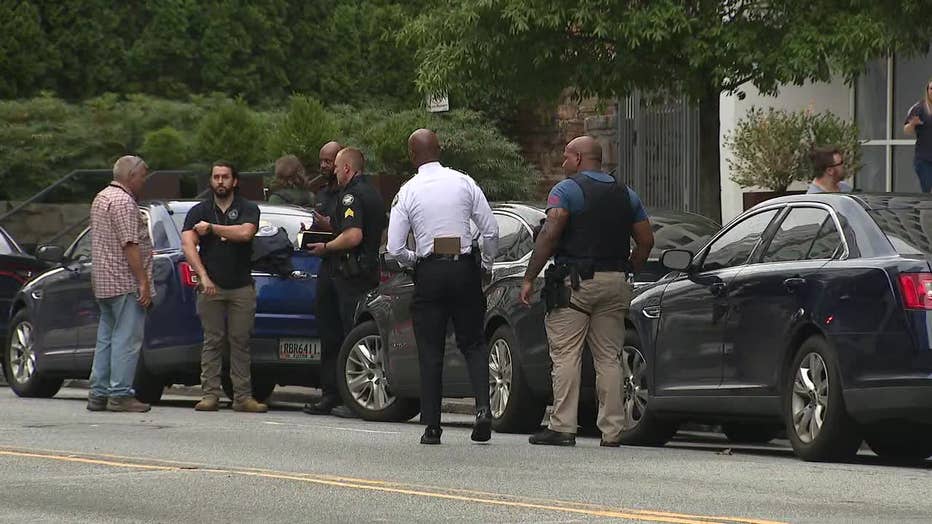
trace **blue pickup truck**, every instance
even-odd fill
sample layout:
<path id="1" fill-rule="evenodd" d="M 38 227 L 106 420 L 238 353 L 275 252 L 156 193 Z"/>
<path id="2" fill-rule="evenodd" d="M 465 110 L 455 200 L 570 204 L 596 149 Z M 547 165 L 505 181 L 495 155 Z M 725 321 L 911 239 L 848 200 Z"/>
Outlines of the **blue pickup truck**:
<path id="1" fill-rule="evenodd" d="M 36 257 L 52 264 L 52 268 L 34 277 L 13 298 L 10 313 L 9 330 L 3 353 L 2 363 L 7 381 L 17 395 L 25 397 L 53 397 L 66 379 L 85 379 L 89 377 L 93 358 L 99 314 L 91 285 L 91 236 L 85 229 L 66 250 L 51 245 L 40 247 Z M 186 214 L 197 201 L 143 202 L 140 207 L 147 217 L 154 248 L 153 276 L 156 295 L 148 316 L 135 385 L 137 397 L 144 402 L 158 402 L 165 387 L 174 384 L 199 384 L 202 331 L 195 309 L 197 280 L 181 249 L 181 228 Z M 296 248 L 291 257 L 294 271 L 287 277 L 253 271 L 257 294 L 257 314 L 251 347 L 254 396 L 260 400 L 267 398 L 277 384 L 315 386 L 319 385 L 320 344 L 313 307 L 320 259 Z M 302 208 L 260 203 L 261 227 L 283 228 L 293 241 L 302 225 L 312 223 L 312 215 Z M 229 379 L 224 377 L 224 388 L 230 393 Z"/>

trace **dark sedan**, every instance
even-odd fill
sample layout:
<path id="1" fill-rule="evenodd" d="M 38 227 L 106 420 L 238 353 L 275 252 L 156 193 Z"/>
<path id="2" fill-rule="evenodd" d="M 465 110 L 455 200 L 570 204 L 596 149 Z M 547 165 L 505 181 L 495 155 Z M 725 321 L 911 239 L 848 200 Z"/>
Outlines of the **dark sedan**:
<path id="1" fill-rule="evenodd" d="M 539 301 L 529 308 L 519 304 L 517 297 L 523 276 L 533 248 L 533 230 L 545 216 L 541 204 L 506 203 L 491 206 L 499 227 L 500 243 L 491 283 L 486 290 L 487 304 L 485 331 L 490 347 L 490 382 L 494 429 L 503 432 L 529 432 L 538 428 L 551 397 L 550 359 L 543 325 L 544 307 Z M 396 271 L 385 275 L 383 285 L 369 296 L 359 315 L 358 324 L 344 344 L 338 363 L 344 378 L 340 383 L 344 400 L 366 420 L 407 420 L 419 412 L 419 373 L 417 355 L 409 309 L 414 284 L 406 273 Z M 657 242 L 648 265 L 635 284 L 646 284 L 661 276 L 659 256 L 663 249 L 704 243 L 720 226 L 698 215 L 657 210 L 650 212 Z M 450 330 L 445 354 L 444 397 L 467 397 L 472 395 L 465 364 Z M 595 420 L 594 375 L 591 359 L 587 352 L 583 362 L 582 419 Z"/>
<path id="2" fill-rule="evenodd" d="M 901 459 L 922 459 L 932 454 L 932 200 L 926 195 L 857 195 L 825 194 L 787 197 L 762 203 L 733 221 L 696 253 L 676 249 L 662 254 L 665 265 L 677 271 L 644 290 L 632 302 L 630 316 L 634 330 L 625 349 L 627 419 L 623 443 L 649 445 L 663 445 L 682 421 L 722 422 L 728 435 L 738 440 L 767 440 L 784 429 L 797 455 L 806 460 L 840 460 L 855 454 L 864 439 L 879 456 Z"/>
<path id="3" fill-rule="evenodd" d="M 46 269 L 48 264 L 38 260 L 24 251 L 7 231 L 0 227 L 0 334 L 1 340 L 6 340 L 8 324 L 8 317 L 13 298 L 20 289 L 30 278 Z"/>

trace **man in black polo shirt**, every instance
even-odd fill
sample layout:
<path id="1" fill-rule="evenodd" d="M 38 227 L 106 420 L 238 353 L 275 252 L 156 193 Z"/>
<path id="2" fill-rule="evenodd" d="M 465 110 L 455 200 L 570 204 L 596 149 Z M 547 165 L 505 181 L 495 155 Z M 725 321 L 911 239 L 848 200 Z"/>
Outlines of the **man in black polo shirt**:
<path id="1" fill-rule="evenodd" d="M 386 221 L 384 205 L 381 197 L 373 187 L 363 181 L 364 157 L 357 148 L 344 148 L 335 159 L 335 174 L 338 185 L 342 190 L 336 203 L 331 221 L 336 238 L 328 242 L 309 246 L 313 254 L 324 257 L 318 279 L 316 312 L 322 348 L 321 381 L 323 396 L 317 403 L 305 406 L 304 411 L 310 415 L 331 414 L 344 417 L 355 416 L 346 406 L 341 406 L 342 402 L 337 386 L 339 373 L 336 362 L 345 337 L 354 326 L 354 314 L 359 302 L 367 292 L 378 285 L 378 252 Z"/>
<path id="2" fill-rule="evenodd" d="M 230 350 L 230 374 L 234 392 L 233 410 L 245 412 L 267 412 L 267 406 L 254 400 L 251 390 L 249 341 L 254 323 L 256 306 L 256 294 L 251 272 L 252 240 L 258 229 L 260 212 L 257 205 L 237 194 L 238 173 L 234 166 L 226 162 L 216 162 L 212 168 L 210 183 L 213 196 L 193 207 L 186 216 L 182 237 L 185 257 L 199 277 L 200 286 L 197 301 L 197 308 L 203 328 L 204 338 L 201 360 L 202 399 L 194 408 L 199 411 L 217 411 L 221 391 L 222 350 L 228 343 Z"/>

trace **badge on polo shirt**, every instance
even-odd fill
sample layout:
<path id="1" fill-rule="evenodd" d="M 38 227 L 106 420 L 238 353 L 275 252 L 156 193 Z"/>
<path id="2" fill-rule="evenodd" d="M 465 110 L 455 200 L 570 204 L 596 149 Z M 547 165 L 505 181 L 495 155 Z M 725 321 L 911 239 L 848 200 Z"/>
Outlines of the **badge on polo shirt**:
<path id="1" fill-rule="evenodd" d="M 342 200 L 342 204 L 345 206 L 350 206 L 353 204 L 354 200 L 354 196 L 351 194 L 347 194 L 343 196 Z"/>
<path id="2" fill-rule="evenodd" d="M 239 214 L 237 209 L 230 209 L 227 213 L 228 218 L 231 220 L 235 220 L 237 219 Z"/>

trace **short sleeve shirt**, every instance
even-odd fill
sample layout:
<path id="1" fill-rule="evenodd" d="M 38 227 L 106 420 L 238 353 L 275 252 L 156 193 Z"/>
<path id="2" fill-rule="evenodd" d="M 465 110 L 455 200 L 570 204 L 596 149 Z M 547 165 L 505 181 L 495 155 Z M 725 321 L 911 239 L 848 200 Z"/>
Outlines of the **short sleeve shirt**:
<path id="1" fill-rule="evenodd" d="M 139 246 L 144 268 L 152 290 L 152 272 L 153 250 L 148 228 L 147 218 L 139 208 L 135 199 L 126 188 L 114 182 L 98 193 L 91 206 L 90 219 L 92 274 L 92 281 L 95 297 L 101 299 L 111 298 L 121 295 L 138 292 L 139 285 L 130 267 L 123 249 L 127 244 L 135 244 Z"/>
<path id="2" fill-rule="evenodd" d="M 579 214 L 585 210 L 585 199 L 581 186 L 572 180 L 565 179 L 554 186 L 548 196 L 547 203 L 547 209 L 556 208 L 566 209 L 572 215 Z M 648 215 L 637 193 L 628 186 L 627 190 L 635 223 L 648 220 Z M 584 171 L 583 174 L 594 180 L 609 183 L 615 183 L 615 179 L 609 174 L 592 171 Z"/>
<path id="3" fill-rule="evenodd" d="M 223 289 L 237 289 L 254 284 L 251 274 L 252 242 L 233 242 L 222 238 L 214 233 L 200 237 L 200 257 L 208 275 L 215 285 Z M 216 225 L 237 225 L 252 223 L 258 228 L 261 211 L 255 203 L 236 195 L 228 209 L 224 211 L 217 207 L 213 198 L 200 202 L 191 209 L 186 216 L 183 231 L 192 230 L 197 223 L 203 221 Z"/>
<path id="4" fill-rule="evenodd" d="M 915 158 L 921 160 L 932 161 L 932 122 L 929 121 L 932 117 L 925 110 L 924 103 L 920 101 L 912 106 L 908 112 L 904 122 L 904 126 L 912 116 L 918 116 L 923 123 L 915 127 L 916 138 L 915 151 Z"/>
<path id="5" fill-rule="evenodd" d="M 363 180 L 362 175 L 358 175 L 350 181 L 337 198 L 335 215 L 331 222 L 335 235 L 352 228 L 362 229 L 363 237 L 362 243 L 355 250 L 362 258 L 371 263 L 377 262 L 383 232 L 386 226 L 385 208 L 381 197 L 372 185 Z"/>

